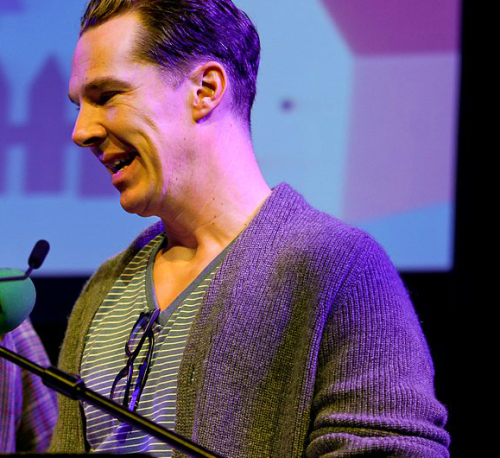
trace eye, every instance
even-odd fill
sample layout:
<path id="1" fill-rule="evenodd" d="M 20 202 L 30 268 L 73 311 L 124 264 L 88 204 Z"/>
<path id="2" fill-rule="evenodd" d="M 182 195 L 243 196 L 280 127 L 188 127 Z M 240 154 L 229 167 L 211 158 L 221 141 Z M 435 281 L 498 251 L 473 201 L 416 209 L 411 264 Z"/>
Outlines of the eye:
<path id="1" fill-rule="evenodd" d="M 101 94 L 100 94 L 97 100 L 97 104 L 100 105 L 104 105 L 110 100 L 118 93 L 116 92 L 105 92 Z"/>

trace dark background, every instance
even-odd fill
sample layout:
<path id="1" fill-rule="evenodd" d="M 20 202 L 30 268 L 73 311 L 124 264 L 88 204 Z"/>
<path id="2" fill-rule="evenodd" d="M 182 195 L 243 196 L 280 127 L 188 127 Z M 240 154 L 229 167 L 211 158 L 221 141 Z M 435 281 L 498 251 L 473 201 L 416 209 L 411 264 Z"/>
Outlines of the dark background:
<path id="1" fill-rule="evenodd" d="M 477 242 L 473 247 L 472 238 L 478 235 L 476 220 L 473 216 L 477 209 L 474 190 L 479 186 L 479 173 L 480 161 L 473 159 L 473 151 L 479 150 L 478 139 L 483 137 L 483 132 L 479 130 L 479 120 L 482 113 L 478 105 L 486 90 L 476 77 L 482 65 L 479 49 L 479 5 L 467 0 L 463 4 L 463 17 L 460 115 L 458 135 L 458 150 L 456 195 L 455 250 L 454 269 L 450 272 L 400 272 L 412 298 L 430 347 L 436 371 L 435 381 L 437 396 L 447 407 L 449 412 L 448 430 L 452 437 L 451 456 L 485 456 L 466 452 L 465 436 L 460 433 L 459 417 L 467 402 L 466 395 L 462 390 L 467 368 L 463 361 L 465 356 L 460 352 L 465 340 L 470 339 L 470 334 L 459 333 L 461 319 L 465 317 L 466 311 L 477 297 L 473 281 Z M 53 363 L 56 363 L 58 352 L 64 333 L 68 316 L 75 301 L 87 278 L 83 277 L 40 277 L 33 279 L 37 290 L 37 302 L 32 317 L 33 324 L 41 336 Z"/>

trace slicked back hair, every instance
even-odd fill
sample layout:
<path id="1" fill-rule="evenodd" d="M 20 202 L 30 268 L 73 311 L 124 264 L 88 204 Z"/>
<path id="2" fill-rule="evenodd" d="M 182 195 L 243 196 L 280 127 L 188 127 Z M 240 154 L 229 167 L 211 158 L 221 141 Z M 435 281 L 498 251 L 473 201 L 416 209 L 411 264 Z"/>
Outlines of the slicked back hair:
<path id="1" fill-rule="evenodd" d="M 231 92 L 232 112 L 250 127 L 250 114 L 256 92 L 256 82 L 260 58 L 260 42 L 258 34 L 251 20 L 229 0 L 90 0 L 81 21 L 80 36 L 87 30 L 118 16 L 128 13 L 137 13 L 143 28 L 134 51 L 135 57 L 142 61 L 158 65 L 173 86 L 179 85 L 197 64 L 214 60 L 223 65 L 229 77 L 229 85 Z"/>

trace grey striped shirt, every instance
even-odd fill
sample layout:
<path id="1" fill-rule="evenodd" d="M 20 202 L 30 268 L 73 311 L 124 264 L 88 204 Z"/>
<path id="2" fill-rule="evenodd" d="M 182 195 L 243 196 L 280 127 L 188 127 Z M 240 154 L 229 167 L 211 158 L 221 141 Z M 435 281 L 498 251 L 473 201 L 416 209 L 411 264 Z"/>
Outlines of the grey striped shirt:
<path id="1" fill-rule="evenodd" d="M 92 322 L 84 350 L 81 375 L 87 386 L 105 396 L 109 396 L 114 379 L 127 362 L 125 345 L 141 312 L 157 309 L 152 276 L 152 269 L 156 255 L 165 240 L 165 233 L 157 236 L 136 255 L 117 280 L 98 310 Z M 226 248 L 167 309 L 161 312 L 153 328 L 155 344 L 147 382 L 138 404 L 137 412 L 170 429 L 175 428 L 177 376 L 191 326 L 212 278 L 224 256 Z M 86 420 L 86 436 L 92 451 L 122 453 L 144 452 L 163 457 L 171 456 L 171 448 L 89 405 L 84 404 Z M 147 338 L 134 365 L 133 386 L 137 378 L 138 367 L 143 360 L 149 346 Z M 113 400 L 122 403 L 126 377 L 117 386 Z"/>

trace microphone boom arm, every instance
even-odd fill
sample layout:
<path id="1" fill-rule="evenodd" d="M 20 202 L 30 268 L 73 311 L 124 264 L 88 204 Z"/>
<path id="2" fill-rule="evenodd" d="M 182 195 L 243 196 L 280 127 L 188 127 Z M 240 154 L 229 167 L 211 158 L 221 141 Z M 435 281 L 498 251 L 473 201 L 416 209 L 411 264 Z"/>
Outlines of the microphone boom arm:
<path id="1" fill-rule="evenodd" d="M 135 412 L 129 410 L 124 407 L 86 387 L 84 381 L 78 376 L 68 374 L 53 366 L 45 368 L 7 349 L 0 345 L 0 356 L 42 378 L 43 384 L 72 399 L 84 401 L 106 412 L 116 418 L 140 429 L 146 433 L 173 446 L 173 447 L 192 456 L 210 458 L 223 458 L 216 454 L 175 432 L 161 426 Z"/>
<path id="2" fill-rule="evenodd" d="M 15 281 L 28 279 L 30 275 L 33 269 L 34 268 L 29 267 L 24 274 L 24 275 L 9 277 L 0 277 L 0 282 Z"/>

